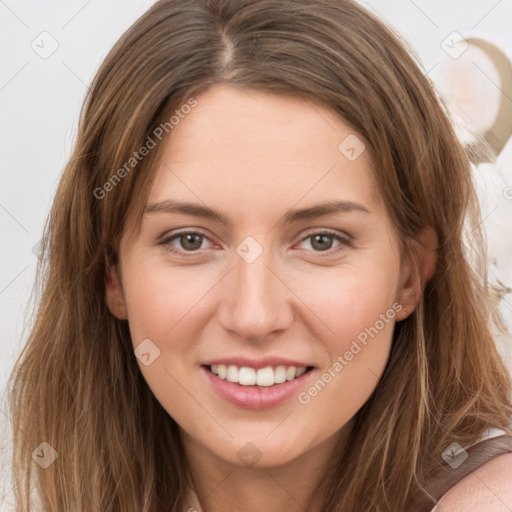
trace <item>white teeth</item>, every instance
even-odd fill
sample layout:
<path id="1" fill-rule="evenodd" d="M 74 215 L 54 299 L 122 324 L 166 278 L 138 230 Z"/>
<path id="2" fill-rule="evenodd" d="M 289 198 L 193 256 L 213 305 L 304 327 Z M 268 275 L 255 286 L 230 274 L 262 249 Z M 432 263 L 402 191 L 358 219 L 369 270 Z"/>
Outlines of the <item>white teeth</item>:
<path id="1" fill-rule="evenodd" d="M 227 369 L 225 365 L 218 365 L 218 376 L 222 379 L 226 379 L 227 373 Z M 213 372 L 213 367 L 212 370 Z"/>
<path id="2" fill-rule="evenodd" d="M 229 365 L 227 368 L 227 373 L 226 380 L 227 380 L 231 382 L 238 382 L 238 373 L 239 375 L 238 368 L 234 365 Z"/>
<path id="3" fill-rule="evenodd" d="M 241 367 L 238 373 L 238 382 L 242 385 L 255 385 L 257 381 L 256 371 L 252 368 L 246 367 Z"/>
<path id="4" fill-rule="evenodd" d="M 274 376 L 274 382 L 277 384 L 286 382 L 286 367 L 284 366 L 279 366 L 275 369 Z"/>
<path id="5" fill-rule="evenodd" d="M 305 373 L 306 369 L 307 368 L 301 367 L 303 368 L 298 368 L 296 372 L 296 377 L 300 377 L 301 375 Z"/>
<path id="6" fill-rule="evenodd" d="M 296 367 L 292 366 L 288 367 L 281 365 L 274 368 L 270 366 L 256 370 L 249 367 L 238 367 L 235 365 L 227 365 L 219 364 L 210 366 L 210 371 L 221 378 L 231 382 L 246 386 L 252 386 L 256 385 L 266 387 L 268 387 L 298 378 L 306 372 L 307 367 Z"/>
<path id="7" fill-rule="evenodd" d="M 274 371 L 272 367 L 267 367 L 258 370 L 256 376 L 256 381 L 257 385 L 262 386 L 270 386 L 274 385 L 275 381 L 274 376 Z"/>

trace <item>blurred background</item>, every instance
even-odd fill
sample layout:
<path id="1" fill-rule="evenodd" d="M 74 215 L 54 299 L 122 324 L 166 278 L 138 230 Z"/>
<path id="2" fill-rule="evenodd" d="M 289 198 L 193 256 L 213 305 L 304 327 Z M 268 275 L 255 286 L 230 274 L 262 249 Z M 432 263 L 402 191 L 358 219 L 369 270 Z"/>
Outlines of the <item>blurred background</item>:
<path id="1" fill-rule="evenodd" d="M 26 336 L 30 317 L 28 306 L 36 269 L 38 245 L 60 174 L 70 154 L 75 135 L 79 112 L 87 87 L 110 48 L 121 35 L 154 2 L 141 0 L 111 0 L 107 3 L 96 0 L 49 0 L 45 2 L 0 0 L 0 53 L 2 65 L 0 73 L 0 107 L 3 118 L 0 127 L 0 174 L 0 230 L 2 238 L 0 257 L 0 425 L 0 460 L 6 460 L 10 448 L 8 432 L 11 427 L 5 402 L 5 383 Z M 473 169 L 482 209 L 482 221 L 488 240 L 488 262 L 490 282 L 500 290 L 501 300 L 500 306 L 509 328 L 512 324 L 512 83 L 510 23 L 512 16 L 512 2 L 508 0 L 360 0 L 361 4 L 388 22 L 410 46 L 424 72 L 433 82 L 447 104 L 461 140 L 473 153 L 480 155 Z M 0 512 L 13 510 L 8 475 L 3 472 L 0 481 Z M 500 335 L 497 339 L 498 348 L 512 373 L 512 341 Z"/>

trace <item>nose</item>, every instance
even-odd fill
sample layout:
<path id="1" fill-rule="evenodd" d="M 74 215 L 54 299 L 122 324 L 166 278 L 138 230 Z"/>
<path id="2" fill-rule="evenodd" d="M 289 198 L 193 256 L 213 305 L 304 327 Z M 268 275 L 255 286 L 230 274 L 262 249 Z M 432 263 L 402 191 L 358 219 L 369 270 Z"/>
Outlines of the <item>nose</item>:
<path id="1" fill-rule="evenodd" d="M 234 267 L 222 281 L 222 286 L 219 291 L 221 303 L 218 309 L 218 313 L 221 325 L 226 330 L 244 339 L 255 341 L 262 340 L 270 335 L 287 329 L 293 321 L 293 294 L 286 282 L 282 269 L 276 265 L 271 250 L 265 249 L 254 261 L 246 260 L 238 254 L 234 255 Z"/>

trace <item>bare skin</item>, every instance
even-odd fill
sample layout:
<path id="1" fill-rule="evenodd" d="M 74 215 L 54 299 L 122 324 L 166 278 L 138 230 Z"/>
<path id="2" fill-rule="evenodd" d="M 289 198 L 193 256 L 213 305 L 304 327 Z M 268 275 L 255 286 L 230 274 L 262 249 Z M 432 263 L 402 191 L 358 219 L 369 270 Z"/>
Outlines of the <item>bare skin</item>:
<path id="1" fill-rule="evenodd" d="M 354 417 L 376 387 L 388 359 L 394 324 L 410 315 L 419 300 L 421 272 L 426 280 L 436 266 L 431 234 L 425 233 L 425 246 L 418 266 L 401 263 L 398 239 L 376 185 L 368 150 L 351 160 L 338 147 L 353 131 L 327 107 L 300 99 L 218 85 L 197 97 L 198 106 L 174 128 L 165 146 L 164 165 L 159 170 L 147 203 L 154 210 L 145 214 L 140 232 L 128 225 L 120 247 L 120 264 L 107 277 L 107 293 L 110 309 L 118 318 L 128 318 L 134 347 L 148 338 L 161 352 L 150 365 L 139 367 L 158 400 L 181 427 L 193 482 L 204 511 L 319 511 L 321 504 L 312 493 L 330 465 L 342 456 Z M 233 406 L 216 392 L 202 366 L 206 360 L 237 355 L 257 360 L 265 356 L 292 358 L 315 368 L 305 376 L 300 402 L 297 393 L 283 404 L 258 411 Z M 221 212 L 230 225 L 208 218 L 167 211 L 154 206 L 170 200 L 193 203 Z M 335 200 L 352 203 L 337 213 L 285 222 L 287 212 Z M 378 324 L 379 330 L 349 361 L 345 356 L 361 332 Z M 263 251 L 250 264 L 236 250 L 250 235 Z M 319 392 L 308 391 L 341 357 L 347 363 Z M 247 466 L 238 453 L 245 446 L 254 446 L 256 462 Z M 177 231 L 196 231 L 197 247 Z M 378 321 L 388 312 L 387 321 Z"/>
<path id="2" fill-rule="evenodd" d="M 512 508 L 512 453 L 507 453 L 494 458 L 479 467 L 462 479 L 445 494 L 438 502 L 435 512 L 465 512 L 469 510 L 473 512 L 509 512 Z"/>

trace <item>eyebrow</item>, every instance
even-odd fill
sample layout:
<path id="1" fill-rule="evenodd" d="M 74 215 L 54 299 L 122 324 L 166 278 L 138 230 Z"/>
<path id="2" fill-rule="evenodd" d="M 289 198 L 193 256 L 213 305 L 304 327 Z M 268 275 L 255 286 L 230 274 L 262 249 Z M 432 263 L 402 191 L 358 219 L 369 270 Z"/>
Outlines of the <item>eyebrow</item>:
<path id="1" fill-rule="evenodd" d="M 371 214 L 372 212 L 362 205 L 351 201 L 332 200 L 328 202 L 315 205 L 311 207 L 301 209 L 289 210 L 282 218 L 281 223 L 285 224 L 289 224 L 300 221 L 315 219 L 319 217 L 340 213 L 357 212 Z M 160 212 L 167 213 L 179 213 L 215 221 L 224 224 L 230 229 L 231 223 L 225 214 L 202 205 L 194 203 L 174 201 L 169 199 L 162 201 L 150 204 L 146 206 L 144 214 Z"/>

